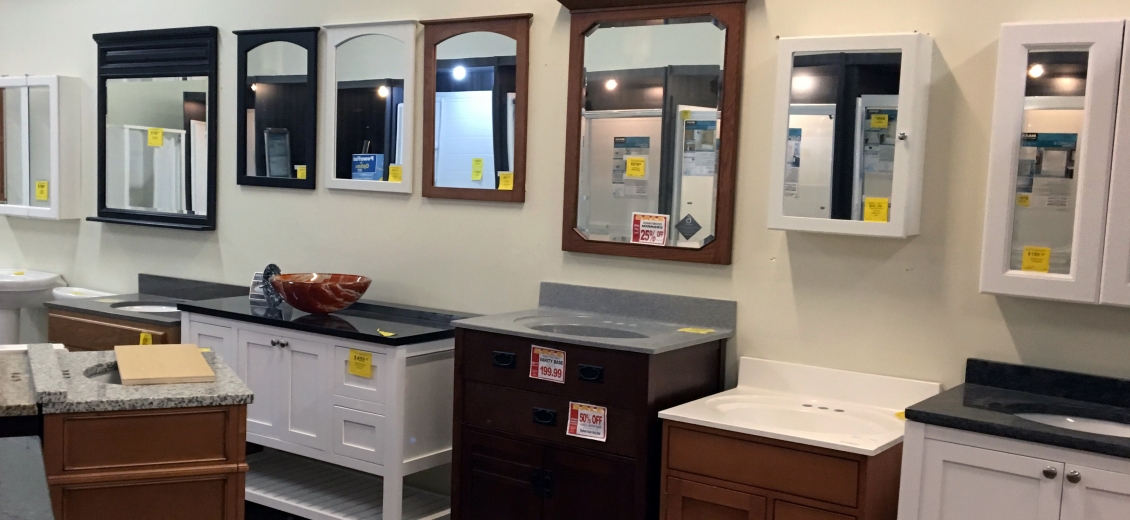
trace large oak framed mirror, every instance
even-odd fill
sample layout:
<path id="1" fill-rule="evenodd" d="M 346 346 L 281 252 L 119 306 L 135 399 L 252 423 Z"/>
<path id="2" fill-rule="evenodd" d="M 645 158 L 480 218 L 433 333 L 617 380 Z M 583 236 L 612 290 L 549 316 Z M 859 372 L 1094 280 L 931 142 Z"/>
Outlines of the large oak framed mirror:
<path id="1" fill-rule="evenodd" d="M 525 193 L 529 26 L 532 14 L 521 14 L 484 18 L 424 21 L 425 60 L 424 139 L 424 158 L 423 193 L 425 197 L 511 202 L 523 202 Z"/>
<path id="2" fill-rule="evenodd" d="M 562 249 L 568 251 L 728 265 L 731 260 L 738 129 L 745 13 L 744 1 L 687 6 L 581 10 L 572 12 L 564 209 Z"/>
<path id="3" fill-rule="evenodd" d="M 216 226 L 216 169 L 218 66 L 218 29 L 214 27 L 185 28 L 99 34 L 93 36 L 98 46 L 98 215 L 87 220 L 193 230 L 214 230 Z"/>

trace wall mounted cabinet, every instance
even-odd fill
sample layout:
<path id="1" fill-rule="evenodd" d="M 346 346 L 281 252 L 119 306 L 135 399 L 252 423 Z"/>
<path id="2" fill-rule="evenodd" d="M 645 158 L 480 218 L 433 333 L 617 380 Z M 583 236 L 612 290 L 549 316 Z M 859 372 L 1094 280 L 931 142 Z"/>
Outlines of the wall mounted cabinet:
<path id="1" fill-rule="evenodd" d="M 0 215 L 57 220 L 79 218 L 79 204 L 81 167 L 81 79 L 56 76 L 19 76 L 15 77 L 0 77 Z"/>
<path id="2" fill-rule="evenodd" d="M 1125 224 L 1130 214 L 1130 98 L 1130 47 L 1124 48 L 1124 20 L 1045 24 L 1008 24 L 1001 28 L 980 287 L 981 292 L 1087 303 L 1130 305 L 1130 229 Z"/>

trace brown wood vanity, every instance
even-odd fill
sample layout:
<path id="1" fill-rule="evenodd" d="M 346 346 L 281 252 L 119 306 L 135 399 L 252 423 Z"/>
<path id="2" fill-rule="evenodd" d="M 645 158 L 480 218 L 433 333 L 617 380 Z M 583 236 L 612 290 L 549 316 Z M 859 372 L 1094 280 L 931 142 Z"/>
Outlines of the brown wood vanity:
<path id="1" fill-rule="evenodd" d="M 153 344 L 171 344 L 180 342 L 181 334 L 181 326 L 162 326 L 129 320 L 55 309 L 48 309 L 48 342 L 64 344 L 70 351 L 87 351 L 110 350 L 117 345 L 138 344 L 141 333 L 151 334 Z"/>

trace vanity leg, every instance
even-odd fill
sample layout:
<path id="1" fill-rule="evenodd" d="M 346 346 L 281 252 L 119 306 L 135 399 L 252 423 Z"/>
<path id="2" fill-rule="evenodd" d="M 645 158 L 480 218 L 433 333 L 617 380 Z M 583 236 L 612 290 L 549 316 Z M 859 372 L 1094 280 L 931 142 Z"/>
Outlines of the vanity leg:
<path id="1" fill-rule="evenodd" d="M 383 494 L 383 509 L 382 520 L 401 520 L 402 516 L 403 486 L 403 475 L 389 475 L 384 476 Z"/>

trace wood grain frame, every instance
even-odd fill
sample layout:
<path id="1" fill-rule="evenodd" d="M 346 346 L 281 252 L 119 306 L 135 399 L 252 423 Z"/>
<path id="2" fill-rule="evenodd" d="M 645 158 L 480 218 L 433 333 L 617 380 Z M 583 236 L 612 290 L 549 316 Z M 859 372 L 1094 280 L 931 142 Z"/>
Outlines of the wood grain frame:
<path id="1" fill-rule="evenodd" d="M 626 9 L 581 11 L 572 14 L 570 45 L 564 199 L 562 230 L 562 250 L 576 252 L 666 260 L 728 265 L 732 262 L 733 229 L 744 49 L 745 2 L 735 2 Z M 722 116 L 721 146 L 718 154 L 717 193 L 714 241 L 699 249 L 660 247 L 636 244 L 588 241 L 576 229 L 581 141 L 581 126 L 583 98 L 585 34 L 597 24 L 603 22 L 683 18 L 709 15 L 726 28 L 723 91 L 721 108 Z"/>
<path id="2" fill-rule="evenodd" d="M 423 112 L 424 117 L 423 170 L 422 193 L 423 197 L 504 202 L 525 202 L 527 132 L 529 57 L 529 33 L 532 13 L 486 17 L 420 21 L 424 28 L 424 89 Z M 517 42 L 517 55 L 514 154 L 514 163 L 511 167 L 514 175 L 513 190 L 449 188 L 435 186 L 435 157 L 436 47 L 445 40 L 471 32 L 491 32 L 512 38 Z"/>

